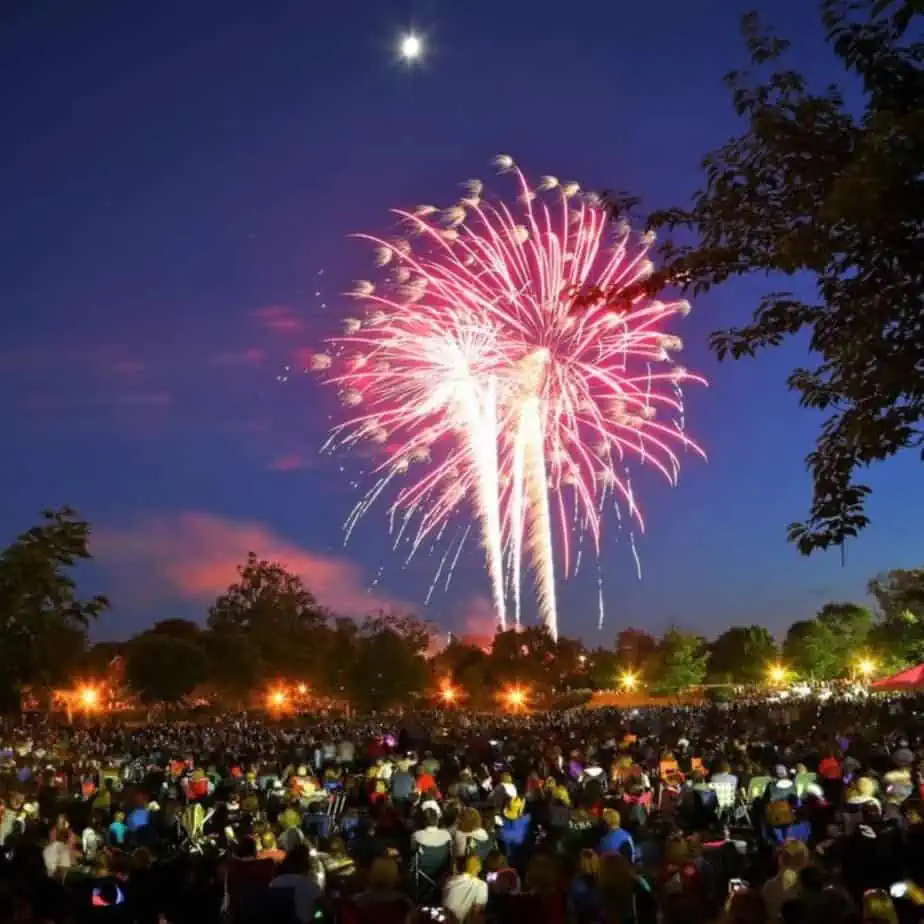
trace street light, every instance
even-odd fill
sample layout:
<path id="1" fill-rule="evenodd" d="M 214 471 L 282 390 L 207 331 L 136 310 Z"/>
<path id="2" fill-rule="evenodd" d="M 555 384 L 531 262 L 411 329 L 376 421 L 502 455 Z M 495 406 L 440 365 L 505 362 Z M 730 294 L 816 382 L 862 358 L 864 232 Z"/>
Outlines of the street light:
<path id="1" fill-rule="evenodd" d="M 526 694 L 520 687 L 514 687 L 507 690 L 505 694 L 505 699 L 508 707 L 514 711 L 521 709 L 525 705 L 526 699 Z"/>
<path id="2" fill-rule="evenodd" d="M 637 676 L 631 671 L 625 671 L 621 676 L 620 683 L 624 691 L 630 692 L 636 688 L 638 681 Z"/>
<path id="3" fill-rule="evenodd" d="M 876 663 L 871 659 L 867 657 L 863 657 L 856 663 L 856 670 L 858 674 L 862 676 L 864 680 L 868 680 L 871 675 L 876 671 Z"/>
<path id="4" fill-rule="evenodd" d="M 78 694 L 80 703 L 84 709 L 89 710 L 95 708 L 98 703 L 99 699 L 98 691 L 94 688 L 89 686 L 85 686 L 80 689 Z"/>
<path id="5" fill-rule="evenodd" d="M 440 697 L 446 705 L 451 705 L 457 699 L 457 691 L 452 685 L 447 684 L 440 690 Z"/>
<path id="6" fill-rule="evenodd" d="M 307 691 L 307 685 L 303 683 L 299 683 L 297 687 L 297 691 L 300 696 L 306 695 Z"/>
<path id="7" fill-rule="evenodd" d="M 768 669 L 768 678 L 771 684 L 779 686 L 785 683 L 788 673 L 787 669 L 782 664 L 773 664 Z"/>
<path id="8" fill-rule="evenodd" d="M 277 709 L 281 709 L 286 705 L 287 699 L 287 693 L 283 690 L 279 689 L 271 692 L 269 696 L 269 702 L 271 706 Z"/>

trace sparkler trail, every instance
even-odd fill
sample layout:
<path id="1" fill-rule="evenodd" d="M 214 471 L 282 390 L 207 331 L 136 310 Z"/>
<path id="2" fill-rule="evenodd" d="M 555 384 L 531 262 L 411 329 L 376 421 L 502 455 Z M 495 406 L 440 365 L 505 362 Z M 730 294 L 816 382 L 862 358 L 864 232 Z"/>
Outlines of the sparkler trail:
<path id="1" fill-rule="evenodd" d="M 397 239 L 358 235 L 374 245 L 376 262 L 386 275 L 381 285 L 360 281 L 351 293 L 363 306 L 364 318 L 345 318 L 345 333 L 312 359 L 312 366 L 336 387 L 351 416 L 333 429 L 325 448 L 376 447 L 373 486 L 349 516 L 348 533 L 390 485 L 401 484 L 391 502 L 391 522 L 401 512 L 397 542 L 408 541 L 410 559 L 428 538 L 435 540 L 450 519 L 473 511 L 478 521 L 499 625 L 507 626 L 507 592 L 512 591 L 515 624 L 522 618 L 522 567 L 527 560 L 533 571 L 542 620 L 557 637 L 556 558 L 564 578 L 572 574 L 585 551 L 573 534 L 586 535 L 599 561 L 604 507 L 621 502 L 642 531 L 645 524 L 633 493 L 627 461 L 650 464 L 674 485 L 679 473 L 678 447 L 703 452 L 685 433 L 682 383 L 705 381 L 671 362 L 682 341 L 662 329 L 667 320 L 689 312 L 688 302 L 652 300 L 638 290 L 654 268 L 647 256 L 653 237 L 632 235 L 627 225 L 615 226 L 597 196 L 582 194 L 577 184 L 546 177 L 533 189 L 509 156 L 495 161 L 517 184 L 516 204 L 486 201 L 481 181 L 469 181 L 464 198 L 446 210 L 428 206 L 396 211 L 410 237 Z M 443 555 L 433 586 L 437 584 L 448 560 Z"/>

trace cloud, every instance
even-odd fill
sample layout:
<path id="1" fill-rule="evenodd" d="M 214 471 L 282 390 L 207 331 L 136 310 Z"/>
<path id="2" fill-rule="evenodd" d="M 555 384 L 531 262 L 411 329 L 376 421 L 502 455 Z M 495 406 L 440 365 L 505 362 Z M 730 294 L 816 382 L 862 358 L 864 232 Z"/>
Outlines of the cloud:
<path id="1" fill-rule="evenodd" d="M 267 467 L 269 471 L 282 472 L 289 472 L 302 470 L 308 467 L 305 459 L 296 454 L 286 454 L 270 462 Z"/>
<path id="2" fill-rule="evenodd" d="M 493 603 L 487 596 L 477 595 L 466 601 L 457 605 L 453 611 L 453 624 L 458 627 L 456 634 L 462 641 L 484 648 L 489 648 L 492 644 L 497 625 L 497 616 Z"/>
<path id="3" fill-rule="evenodd" d="M 293 308 L 283 305 L 268 306 L 257 309 L 254 314 L 261 326 L 276 333 L 289 334 L 300 333 L 303 328 L 302 320 Z"/>
<path id="4" fill-rule="evenodd" d="M 357 616 L 379 609 L 408 608 L 407 604 L 383 594 L 368 592 L 361 567 L 344 558 L 316 553 L 293 544 L 262 523 L 229 519 L 203 512 L 189 511 L 175 514 L 146 516 L 123 528 L 98 529 L 94 534 L 93 543 L 99 564 L 114 574 L 117 585 L 124 585 L 124 593 L 149 602 L 170 598 L 209 603 L 235 580 L 237 567 L 251 550 L 262 558 L 278 562 L 299 575 L 318 600 L 337 614 Z"/>

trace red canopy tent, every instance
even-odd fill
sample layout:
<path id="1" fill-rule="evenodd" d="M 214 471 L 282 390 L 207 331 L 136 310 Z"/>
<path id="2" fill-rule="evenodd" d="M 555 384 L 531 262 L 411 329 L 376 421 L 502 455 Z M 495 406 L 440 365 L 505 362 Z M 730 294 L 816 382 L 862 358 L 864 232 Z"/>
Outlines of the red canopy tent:
<path id="1" fill-rule="evenodd" d="M 899 672 L 889 677 L 876 681 L 870 685 L 870 690 L 912 690 L 919 689 L 924 690 L 924 662 Z"/>

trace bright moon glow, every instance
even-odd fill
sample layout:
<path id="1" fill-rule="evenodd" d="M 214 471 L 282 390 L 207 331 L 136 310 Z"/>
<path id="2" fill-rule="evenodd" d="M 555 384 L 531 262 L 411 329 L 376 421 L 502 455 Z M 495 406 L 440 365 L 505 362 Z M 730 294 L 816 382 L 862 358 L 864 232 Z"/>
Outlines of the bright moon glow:
<path id="1" fill-rule="evenodd" d="M 422 44 L 420 39 L 414 34 L 408 34 L 402 39 L 401 46 L 401 56 L 406 60 L 412 60 L 416 59 L 420 56 L 422 49 Z"/>

